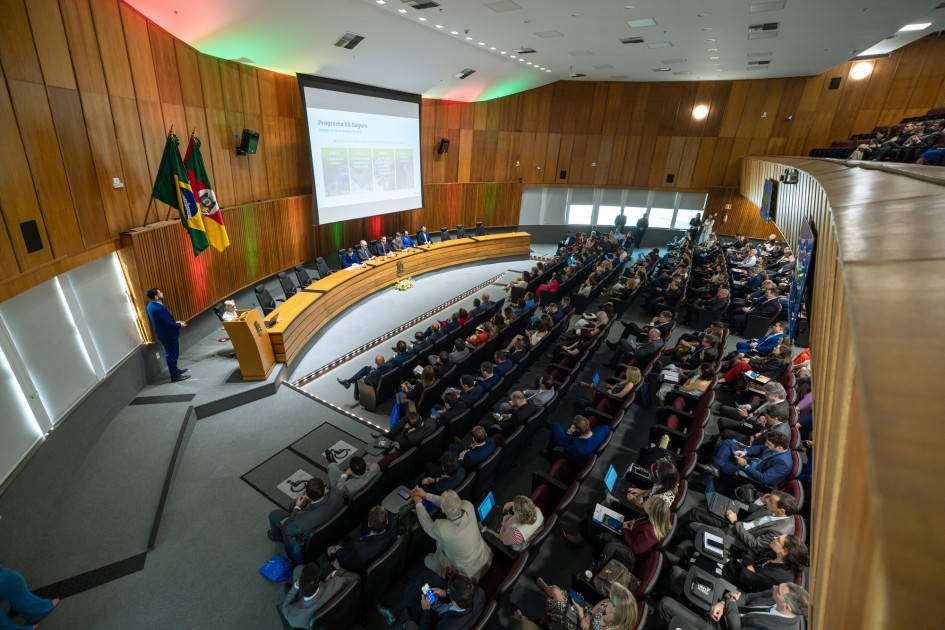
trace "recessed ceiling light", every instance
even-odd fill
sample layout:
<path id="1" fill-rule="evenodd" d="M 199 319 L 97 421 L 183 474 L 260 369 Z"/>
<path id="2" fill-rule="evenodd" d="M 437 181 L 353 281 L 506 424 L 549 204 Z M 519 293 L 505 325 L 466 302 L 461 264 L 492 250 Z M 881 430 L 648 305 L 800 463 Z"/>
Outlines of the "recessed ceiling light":
<path id="1" fill-rule="evenodd" d="M 469 36 L 467 36 L 464 38 L 468 41 L 471 41 L 473 38 Z"/>
<path id="2" fill-rule="evenodd" d="M 520 57 L 518 60 L 520 62 L 525 62 L 525 59 Z M 528 62 L 529 64 L 532 62 Z"/>
<path id="3" fill-rule="evenodd" d="M 397 11 L 400 13 L 407 13 L 407 10 L 402 8 Z"/>
<path id="4" fill-rule="evenodd" d="M 717 60 L 720 58 L 717 56 L 712 56 L 711 55 L 710 60 Z"/>
<path id="5" fill-rule="evenodd" d="M 423 22 L 427 21 L 427 18 L 423 17 L 419 17 L 418 19 Z"/>
<path id="6" fill-rule="evenodd" d="M 508 53 L 505 51 L 500 51 L 501 56 L 502 55 L 506 55 Z"/>
<path id="7" fill-rule="evenodd" d="M 483 46 L 486 44 L 483 42 L 478 42 L 478 45 Z"/>
<path id="8" fill-rule="evenodd" d="M 453 35 L 458 35 L 458 31 L 453 30 L 453 31 L 449 32 Z"/>
<path id="9" fill-rule="evenodd" d="M 626 22 L 629 27 L 634 28 L 644 27 L 649 26 L 653 26 L 657 25 L 656 19 L 650 18 L 643 18 L 645 19 L 631 20 Z"/>
<path id="10" fill-rule="evenodd" d="M 490 47 L 490 50 L 495 51 L 496 49 L 496 47 Z"/>
<path id="11" fill-rule="evenodd" d="M 631 10 L 636 8 L 635 5 L 626 5 L 624 8 L 628 10 Z"/>
<path id="12" fill-rule="evenodd" d="M 710 31 L 713 29 L 710 27 L 701 27 L 699 30 L 705 32 Z"/>
<path id="13" fill-rule="evenodd" d="M 442 29 L 443 27 L 443 25 L 438 24 L 434 26 L 437 27 L 435 28 Z"/>
<path id="14" fill-rule="evenodd" d="M 716 42 L 716 39 L 712 38 L 709 38 L 704 41 L 708 43 L 712 43 Z"/>
<path id="15" fill-rule="evenodd" d="M 516 59 L 516 55 L 511 55 L 510 58 L 512 59 Z"/>
<path id="16" fill-rule="evenodd" d="M 386 4 L 386 0 L 376 0 L 376 3 L 381 5 Z"/>
<path id="17" fill-rule="evenodd" d="M 907 25 L 899 29 L 899 32 L 917 31 L 927 29 L 932 23 L 916 23 Z"/>
<path id="18" fill-rule="evenodd" d="M 867 61 L 862 61 L 852 66 L 849 75 L 852 80 L 861 80 L 869 76 L 873 68 L 873 64 Z"/>
<path id="19" fill-rule="evenodd" d="M 581 15 L 581 13 L 570 13 L 571 17 L 580 17 Z"/>
<path id="20" fill-rule="evenodd" d="M 667 67 L 663 67 L 661 68 L 654 68 L 653 71 L 656 72 L 670 72 L 672 68 Z"/>
<path id="21" fill-rule="evenodd" d="M 700 13 L 696 15 L 698 16 L 696 17 L 703 18 L 707 17 L 708 14 L 704 13 Z"/>
<path id="22" fill-rule="evenodd" d="M 546 69 L 546 72 L 550 73 L 551 71 L 550 69 Z"/>
<path id="23" fill-rule="evenodd" d="M 716 48 L 711 48 L 706 50 L 709 52 L 718 52 L 718 49 Z"/>
<path id="24" fill-rule="evenodd" d="M 707 105 L 701 104 L 695 107 L 692 111 L 692 115 L 694 119 L 700 120 L 704 119 L 708 115 L 709 109 Z"/>
<path id="25" fill-rule="evenodd" d="M 651 49 L 669 48 L 673 46 L 671 42 L 655 42 L 653 43 L 647 44 L 647 47 Z"/>
<path id="26" fill-rule="evenodd" d="M 528 66 L 529 65 L 532 65 L 532 62 L 528 61 L 530 62 L 526 62 Z"/>

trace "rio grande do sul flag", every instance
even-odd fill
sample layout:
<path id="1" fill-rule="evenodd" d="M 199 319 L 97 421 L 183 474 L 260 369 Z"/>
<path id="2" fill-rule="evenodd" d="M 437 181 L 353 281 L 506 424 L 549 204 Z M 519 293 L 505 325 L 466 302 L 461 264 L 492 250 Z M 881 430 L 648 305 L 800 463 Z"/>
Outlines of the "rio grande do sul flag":
<path id="1" fill-rule="evenodd" d="M 184 161 L 192 190 L 200 207 L 203 218 L 203 223 L 209 243 L 218 251 L 222 252 L 230 243 L 219 206 L 213 189 L 208 177 L 200 151 L 200 139 L 191 135 Z"/>

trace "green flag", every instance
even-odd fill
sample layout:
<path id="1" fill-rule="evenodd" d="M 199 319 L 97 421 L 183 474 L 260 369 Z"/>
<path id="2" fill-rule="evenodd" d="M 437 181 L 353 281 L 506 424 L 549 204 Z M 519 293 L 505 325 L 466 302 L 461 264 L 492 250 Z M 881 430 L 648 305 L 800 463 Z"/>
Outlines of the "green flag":
<path id="1" fill-rule="evenodd" d="M 164 151 L 152 192 L 152 197 L 178 209 L 182 226 L 188 231 L 192 244 L 195 257 L 210 245 L 203 222 L 202 215 L 191 186 L 188 175 L 178 151 L 178 137 L 171 132 L 167 139 Z"/>

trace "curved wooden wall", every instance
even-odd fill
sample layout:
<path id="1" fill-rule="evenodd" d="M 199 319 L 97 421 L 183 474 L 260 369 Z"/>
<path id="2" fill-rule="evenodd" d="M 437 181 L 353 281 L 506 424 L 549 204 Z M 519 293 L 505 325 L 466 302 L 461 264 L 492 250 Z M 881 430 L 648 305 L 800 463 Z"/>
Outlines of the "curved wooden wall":
<path id="1" fill-rule="evenodd" d="M 750 238 L 757 239 L 767 239 L 772 233 L 782 240 L 786 240 L 778 225 L 778 220 L 766 223 L 761 219 L 759 206 L 743 196 L 735 188 L 721 187 L 711 187 L 709 191 L 703 219 L 714 219 L 713 231 L 722 235 L 733 235 L 740 233 Z M 727 221 L 722 220 L 727 214 Z"/>
<path id="2" fill-rule="evenodd" d="M 945 460 L 937 456 L 938 445 L 945 441 L 945 425 L 936 420 L 945 403 L 935 367 L 945 352 L 945 340 L 934 328 L 941 317 L 945 274 L 945 180 L 923 181 L 898 173 L 902 170 L 939 174 L 935 167 L 878 169 L 821 160 L 776 157 L 744 159 L 741 190 L 747 198 L 759 203 L 764 179 L 781 173 L 786 165 L 801 170 L 798 185 L 781 187 L 779 222 L 789 242 L 795 246 L 802 218 L 809 217 L 817 233 L 811 314 L 811 342 L 814 377 L 814 477 L 811 532 L 813 628 L 912 628 L 941 626 L 941 558 L 945 557 L 945 539 L 933 533 L 945 517 L 938 490 L 945 475 Z"/>
<path id="3" fill-rule="evenodd" d="M 194 127 L 204 141 L 207 166 L 222 206 L 228 211 L 250 205 L 263 215 L 277 213 L 296 196 L 311 194 L 309 155 L 296 79 L 203 54 L 169 35 L 120 0 L 6 0 L 0 6 L 0 120 L 8 131 L 0 162 L 0 301 L 119 246 L 121 233 L 142 224 L 167 129 L 172 125 L 184 139 Z M 422 127 L 427 208 L 397 215 L 324 226 L 307 236 L 307 259 L 363 236 L 371 236 L 421 222 L 439 226 L 481 220 L 492 225 L 516 226 L 520 204 L 520 185 L 610 186 L 704 191 L 713 186 L 737 186 L 741 156 L 753 154 L 804 154 L 811 147 L 924 111 L 945 101 L 944 37 L 928 37 L 880 61 L 867 81 L 849 81 L 847 62 L 817 77 L 739 81 L 650 83 L 563 82 L 477 104 L 424 100 Z M 262 132 L 257 156 L 236 157 L 234 135 L 246 127 Z M 28 253 L 20 232 L 20 223 L 35 220 L 44 248 Z M 694 122 L 689 112 L 697 102 L 711 106 L 707 119 Z M 439 137 L 452 139 L 449 154 L 434 153 Z M 830 77 L 842 77 L 840 90 L 827 90 Z M 163 260 L 138 260 L 140 269 L 160 265 Z M 298 261 L 283 258 L 278 266 L 284 268 Z M 117 176 L 125 187 L 111 186 Z M 213 270 L 227 265 L 206 263 Z"/>

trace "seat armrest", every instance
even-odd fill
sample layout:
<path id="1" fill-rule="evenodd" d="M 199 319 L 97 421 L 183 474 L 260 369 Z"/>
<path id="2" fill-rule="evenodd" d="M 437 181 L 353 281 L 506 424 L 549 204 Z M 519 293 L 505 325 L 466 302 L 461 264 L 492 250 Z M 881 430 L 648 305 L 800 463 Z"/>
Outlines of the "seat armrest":
<path id="1" fill-rule="evenodd" d="M 547 472 L 532 472 L 532 489 L 534 489 L 537 485 L 544 484 L 551 486 L 563 493 L 569 489 L 562 482 L 552 477 Z"/>

